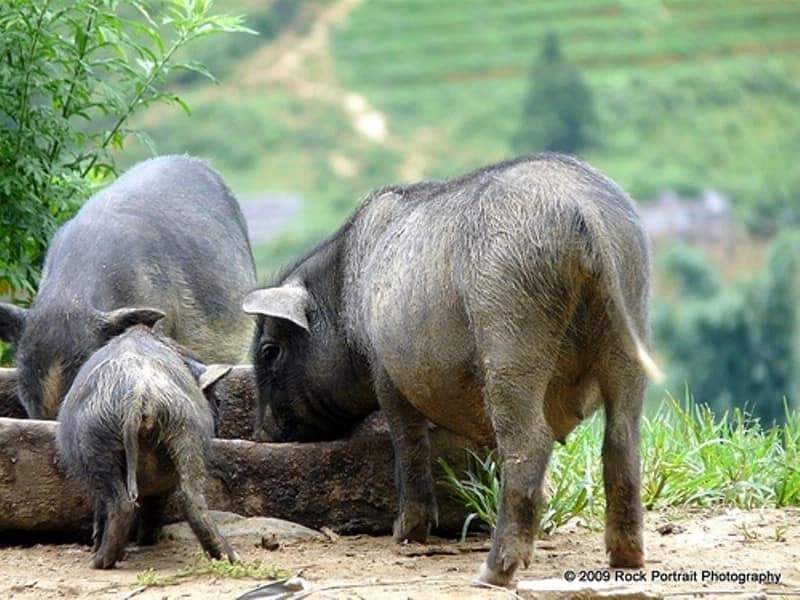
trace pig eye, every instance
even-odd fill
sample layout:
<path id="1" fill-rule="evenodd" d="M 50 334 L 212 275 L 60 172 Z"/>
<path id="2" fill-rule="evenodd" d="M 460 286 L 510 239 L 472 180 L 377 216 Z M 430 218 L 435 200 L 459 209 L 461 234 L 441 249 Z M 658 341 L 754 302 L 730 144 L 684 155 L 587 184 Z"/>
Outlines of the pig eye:
<path id="1" fill-rule="evenodd" d="M 262 360 L 266 363 L 271 365 L 277 360 L 281 353 L 280 347 L 274 344 L 268 343 L 261 346 L 261 354 Z"/>

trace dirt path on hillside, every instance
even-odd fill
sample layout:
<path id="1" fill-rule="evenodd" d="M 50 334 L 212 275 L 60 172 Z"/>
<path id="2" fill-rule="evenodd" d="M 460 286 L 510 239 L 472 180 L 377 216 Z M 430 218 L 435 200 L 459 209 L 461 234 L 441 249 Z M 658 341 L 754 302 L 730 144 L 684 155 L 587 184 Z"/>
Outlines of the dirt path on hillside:
<path id="1" fill-rule="evenodd" d="M 349 14 L 362 0 L 339 0 L 315 16 L 312 27 L 307 33 L 301 34 L 294 28 L 287 28 L 274 43 L 265 46 L 240 65 L 237 71 L 237 78 L 245 87 L 263 89 L 273 86 L 284 88 L 302 99 L 311 98 L 336 104 L 346 112 L 355 131 L 368 140 L 378 143 L 384 142 L 388 136 L 385 116 L 369 104 L 363 96 L 344 88 L 336 78 L 330 50 L 330 38 L 332 29 L 344 21 Z"/>
<path id="2" fill-rule="evenodd" d="M 390 148 L 407 159 L 397 168 L 401 181 L 415 181 L 422 178 L 430 155 L 438 151 L 439 137 L 435 124 L 431 124 L 419 131 L 392 132 L 386 115 L 371 104 L 365 96 L 346 87 L 337 77 L 330 46 L 333 29 L 345 21 L 348 16 L 364 0 L 340 0 L 308 18 L 313 18 L 313 25 L 308 33 L 300 33 L 296 27 L 287 27 L 274 42 L 266 45 L 238 66 L 235 78 L 246 91 L 282 89 L 305 101 L 311 99 L 328 103 L 340 109 L 346 114 L 353 129 L 359 136 L 369 142 Z M 359 170 L 359 165 L 348 156 L 335 152 L 328 157 L 333 173 L 344 178 L 353 177 Z"/>
<path id="3" fill-rule="evenodd" d="M 333 27 L 343 22 L 352 10 L 364 0 L 339 0 L 316 15 L 310 31 L 303 35 L 290 28 L 283 32 L 275 42 L 265 47 L 247 62 L 244 70 L 253 77 L 247 81 L 252 83 L 270 81 L 286 81 L 297 80 L 309 61 L 328 55 L 330 34 Z"/>
<path id="4" fill-rule="evenodd" d="M 734 597 L 746 593 L 767 592 L 771 598 L 800 591 L 800 509 L 750 511 L 703 511 L 672 515 L 649 512 L 646 518 L 647 569 L 627 572 L 627 578 L 642 577 L 648 588 L 674 597 Z M 324 541 L 306 541 L 283 544 L 276 552 L 263 549 L 258 537 L 248 536 L 231 540 L 245 559 L 272 564 L 304 579 L 314 598 L 370 599 L 513 598 L 513 592 L 479 589 L 470 585 L 489 540 L 472 538 L 465 545 L 449 540 L 435 540 L 435 546 L 397 546 L 387 537 L 354 536 Z M 118 598 L 157 599 L 200 598 L 234 599 L 264 583 L 254 580 L 196 576 L 169 587 L 147 588 L 137 584 L 137 574 L 152 567 L 160 578 L 194 562 L 199 547 L 193 542 L 171 540 L 150 548 L 132 548 L 118 569 L 103 572 L 89 569 L 90 548 L 72 544 L 0 548 L 0 597 L 20 599 L 78 598 L 95 599 Z M 533 564 L 518 575 L 523 580 L 563 578 L 566 571 L 616 578 L 616 572 L 606 572 L 601 533 L 575 525 L 562 528 L 552 537 L 537 543 Z M 772 578 L 773 584 L 738 583 L 729 579 L 750 574 Z M 718 581 L 701 581 L 705 571 Z M 696 577 L 699 581 L 672 581 Z"/>

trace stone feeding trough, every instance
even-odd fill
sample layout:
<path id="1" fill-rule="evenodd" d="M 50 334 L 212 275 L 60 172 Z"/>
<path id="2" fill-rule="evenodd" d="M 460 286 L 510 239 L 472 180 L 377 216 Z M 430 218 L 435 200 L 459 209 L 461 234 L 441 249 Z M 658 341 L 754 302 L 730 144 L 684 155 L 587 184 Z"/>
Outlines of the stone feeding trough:
<path id="1" fill-rule="evenodd" d="M 218 438 L 213 441 L 215 459 L 206 493 L 209 508 L 243 515 L 280 518 L 317 529 L 326 526 L 337 532 L 382 534 L 390 532 L 396 508 L 392 445 L 384 419 L 379 412 L 366 419 L 348 438 L 331 442 L 309 443 L 263 443 L 252 441 L 255 405 L 255 382 L 250 366 L 237 366 L 216 385 L 222 386 Z M 68 534 L 87 530 L 91 527 L 92 507 L 88 494 L 79 482 L 66 475 L 58 461 L 55 439 L 57 421 L 28 420 L 17 398 L 11 371 L 3 370 L 0 374 L 0 532 L 36 531 Z M 441 457 L 458 472 L 465 468 L 467 439 L 435 427 L 431 432 L 432 458 L 434 466 Z M 467 511 L 441 486 L 436 486 L 439 509 L 439 529 L 444 532 L 459 530 Z"/>

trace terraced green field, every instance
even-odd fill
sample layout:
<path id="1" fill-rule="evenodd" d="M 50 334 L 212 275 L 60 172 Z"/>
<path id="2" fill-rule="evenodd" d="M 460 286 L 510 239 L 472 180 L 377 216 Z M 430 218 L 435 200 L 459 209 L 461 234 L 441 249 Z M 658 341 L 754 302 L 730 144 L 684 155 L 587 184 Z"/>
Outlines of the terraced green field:
<path id="1" fill-rule="evenodd" d="M 408 137 L 423 128 L 434 128 L 437 140 L 431 153 L 429 173 L 444 176 L 509 154 L 508 141 L 519 123 L 529 70 L 544 32 L 557 32 L 567 58 L 581 67 L 594 92 L 600 117 L 595 143 L 586 155 L 645 201 L 664 186 L 691 192 L 712 184 L 728 191 L 736 204 L 755 204 L 766 193 L 776 173 L 790 181 L 787 187 L 800 192 L 800 179 L 786 170 L 792 169 L 789 157 L 797 155 L 800 57 L 800 1 L 676 0 L 661 2 L 555 0 L 494 2 L 482 0 L 442 2 L 392 0 L 362 3 L 339 30 L 333 45 L 337 71 L 350 87 L 361 91 L 378 107 L 386 112 L 396 131 Z"/>
<path id="2" fill-rule="evenodd" d="M 342 71 L 360 84 L 371 86 L 420 84 L 430 80 L 456 80 L 484 76 L 500 79 L 523 78 L 534 47 L 544 32 L 554 31 L 562 38 L 571 59 L 587 69 L 644 68 L 691 60 L 725 59 L 743 55 L 758 56 L 784 54 L 797 58 L 800 42 L 796 31 L 800 18 L 800 2 L 750 1 L 737 0 L 648 2 L 558 0 L 493 2 L 481 0 L 425 2 L 419 0 L 408 2 L 391 1 L 363 3 L 346 22 L 337 39 L 336 49 Z"/>
<path id="3" fill-rule="evenodd" d="M 264 273 L 336 227 L 364 193 L 377 185 L 411 179 L 454 176 L 513 154 L 511 140 L 520 125 L 531 65 L 546 31 L 558 33 L 565 56 L 581 69 L 593 93 L 598 120 L 591 133 L 592 144 L 582 153 L 645 203 L 665 187 L 691 194 L 711 185 L 729 193 L 741 219 L 755 220 L 764 214 L 788 214 L 781 207 L 800 206 L 800 109 L 800 0 L 364 0 L 333 25 L 329 35 L 295 75 L 307 84 L 327 86 L 328 94 L 300 90 L 293 80 L 248 81 L 294 47 L 284 38 L 287 27 L 299 41 L 310 33 L 326 10 L 342 4 L 334 0 L 277 1 L 267 4 L 238 0 L 225 10 L 245 12 L 268 33 L 260 38 L 200 49 L 197 59 L 213 61 L 221 81 L 219 87 L 185 81 L 181 88 L 195 114 L 191 120 L 177 113 L 147 114 L 144 120 L 160 152 L 188 151 L 211 158 L 241 194 L 286 191 L 303 195 L 307 206 L 289 232 L 269 247 L 257 249 Z M 360 134 L 343 100 L 354 91 L 385 117 L 388 138 L 376 142 Z M 128 161 L 142 156 L 142 148 L 129 150 Z M 348 174 L 335 167 L 345 161 Z"/>

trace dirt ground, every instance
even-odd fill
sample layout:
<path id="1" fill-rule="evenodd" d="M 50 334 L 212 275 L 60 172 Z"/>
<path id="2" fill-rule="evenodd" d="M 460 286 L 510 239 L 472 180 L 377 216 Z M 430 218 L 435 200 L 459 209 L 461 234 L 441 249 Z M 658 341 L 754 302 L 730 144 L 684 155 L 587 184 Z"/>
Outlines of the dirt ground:
<path id="1" fill-rule="evenodd" d="M 800 596 L 800 509 L 747 511 L 726 510 L 647 514 L 646 523 L 647 567 L 641 571 L 624 571 L 626 578 L 642 577 L 646 588 L 673 597 L 760 597 L 756 591 L 772 597 Z M 513 591 L 480 589 L 471 584 L 488 546 L 487 538 L 470 538 L 466 543 L 434 538 L 431 545 L 394 545 L 389 537 L 351 536 L 334 540 L 287 542 L 274 552 L 262 548 L 260 536 L 232 537 L 232 542 L 246 560 L 258 560 L 303 577 L 312 598 L 382 599 L 513 598 Z M 28 599 L 63 598 L 120 598 L 155 599 L 204 598 L 234 599 L 264 583 L 256 580 L 197 576 L 172 586 L 145 588 L 137 583 L 137 573 L 153 567 L 163 576 L 195 562 L 200 547 L 192 541 L 166 540 L 154 547 L 131 547 L 125 560 L 114 570 L 102 572 L 88 568 L 90 548 L 76 544 L 40 545 L 29 547 L 0 547 L 0 598 Z M 577 523 L 560 528 L 552 537 L 537 542 L 532 565 L 519 573 L 518 580 L 563 579 L 567 571 L 574 571 L 577 578 L 609 577 L 613 583 L 619 574 L 605 571 L 602 531 L 591 531 Z M 772 578 L 772 583 L 730 581 L 750 574 Z"/>

